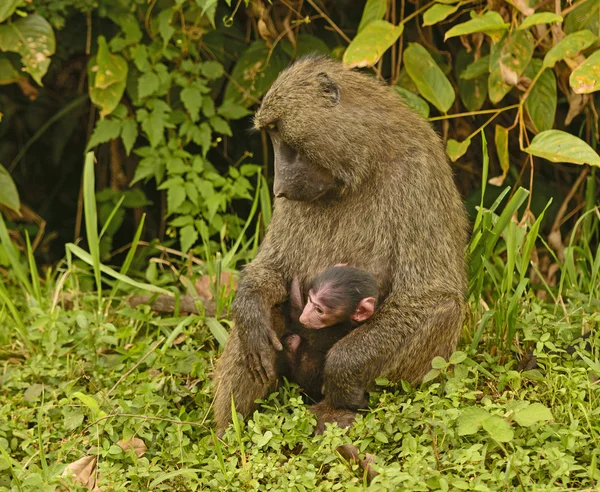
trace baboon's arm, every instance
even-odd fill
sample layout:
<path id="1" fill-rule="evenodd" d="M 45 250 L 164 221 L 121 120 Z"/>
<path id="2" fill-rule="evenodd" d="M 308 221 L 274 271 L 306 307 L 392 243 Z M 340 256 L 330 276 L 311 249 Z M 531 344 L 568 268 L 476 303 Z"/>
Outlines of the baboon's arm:
<path id="1" fill-rule="evenodd" d="M 274 329 L 271 317 L 272 307 L 285 301 L 287 297 L 287 285 L 282 272 L 278 271 L 274 264 L 268 260 L 268 248 L 265 248 L 243 271 L 237 293 L 232 306 L 232 315 L 240 341 L 240 347 L 253 379 L 267 383 L 273 381 L 277 376 L 273 362 L 273 350 L 282 351 L 282 346 L 278 336 L 282 335 Z"/>

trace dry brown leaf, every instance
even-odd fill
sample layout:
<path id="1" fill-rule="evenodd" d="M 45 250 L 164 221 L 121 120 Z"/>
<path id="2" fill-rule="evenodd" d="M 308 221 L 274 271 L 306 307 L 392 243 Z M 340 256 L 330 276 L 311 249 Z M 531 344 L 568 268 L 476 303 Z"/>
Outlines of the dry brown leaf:
<path id="1" fill-rule="evenodd" d="M 519 78 L 517 72 L 500 62 L 500 66 L 501 74 L 502 78 L 505 83 L 511 86 L 517 85 Z"/>
<path id="2" fill-rule="evenodd" d="M 128 440 L 121 440 L 117 443 L 123 450 L 123 451 L 127 452 L 132 449 L 138 458 L 144 455 L 147 449 L 146 445 L 145 445 L 144 441 L 135 437 Z"/>
<path id="3" fill-rule="evenodd" d="M 211 285 L 214 285 L 215 276 L 204 275 L 196 281 L 195 286 L 196 290 L 200 297 L 207 300 L 212 300 L 213 296 L 211 290 Z M 220 279 L 220 285 L 226 287 L 226 294 L 230 294 L 230 286 L 231 280 L 233 277 L 233 291 L 237 290 L 238 286 L 237 280 L 233 273 L 229 272 L 221 272 Z"/>
<path id="4" fill-rule="evenodd" d="M 567 94 L 569 105 L 569 109 L 567 115 L 565 119 L 565 125 L 569 125 L 575 117 L 579 115 L 583 110 L 589 99 L 589 94 L 576 94 L 570 89 Z"/>
<path id="5" fill-rule="evenodd" d="M 564 261 L 564 251 L 565 247 L 562 241 L 562 236 L 559 228 L 557 228 L 552 230 L 548 236 L 548 243 L 556 253 L 557 258 L 562 262 Z"/>
<path id="6" fill-rule="evenodd" d="M 97 456 L 86 456 L 68 465 L 61 476 L 66 477 L 70 475 L 74 478 L 73 479 L 84 486 L 89 490 L 94 490 L 96 484 Z"/>

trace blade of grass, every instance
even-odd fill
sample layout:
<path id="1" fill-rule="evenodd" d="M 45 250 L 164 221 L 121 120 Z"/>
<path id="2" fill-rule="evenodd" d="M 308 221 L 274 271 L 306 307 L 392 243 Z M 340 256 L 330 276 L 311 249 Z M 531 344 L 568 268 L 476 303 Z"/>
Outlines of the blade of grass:
<path id="1" fill-rule="evenodd" d="M 29 350 L 31 351 L 33 347 L 29 339 L 27 331 L 18 310 L 12 301 L 8 292 L 1 281 L 0 283 L 0 298 L 8 308 L 11 314 L 16 325 L 17 331 L 22 341 Z"/>
<path id="2" fill-rule="evenodd" d="M 33 288 L 20 261 L 18 251 L 11 240 L 5 223 L 1 213 L 0 215 L 0 241 L 3 245 L 9 260 L 9 262 L 17 278 L 29 295 L 34 296 Z"/>
<path id="3" fill-rule="evenodd" d="M 29 234 L 27 230 L 25 230 L 26 243 L 27 251 L 27 255 L 31 280 L 32 283 L 34 296 L 37 302 L 38 306 L 41 306 L 42 299 L 41 292 L 41 287 L 38 269 L 34 258 L 33 249 L 31 245 Z"/>
<path id="4" fill-rule="evenodd" d="M 480 204 L 474 225 L 473 229 L 478 230 L 481 221 L 484 208 L 484 198 L 488 179 L 489 165 L 489 157 L 487 147 L 487 141 L 483 129 L 481 130 L 482 144 L 482 153 L 483 157 L 482 170 L 482 188 L 481 195 Z"/>
<path id="5" fill-rule="evenodd" d="M 552 204 L 552 199 L 551 197 L 544 209 L 531 227 L 527 235 L 522 251 L 520 270 L 520 280 L 524 279 L 527 272 L 532 252 L 539 234 L 539 229 L 542 221 L 548 208 Z"/>
<path id="6" fill-rule="evenodd" d="M 243 444 L 242 437 L 241 426 L 238 417 L 232 393 L 231 401 L 232 423 L 233 423 L 240 451 L 242 466 L 246 466 L 247 460 Z"/>
<path id="7" fill-rule="evenodd" d="M 93 270 L 96 283 L 98 308 L 101 309 L 102 303 L 102 289 L 100 263 L 100 249 L 97 225 L 98 221 L 96 205 L 95 188 L 94 163 L 94 156 L 93 152 L 87 152 L 85 159 L 83 181 L 83 191 L 84 211 L 87 241 L 91 257 Z"/>
<path id="8" fill-rule="evenodd" d="M 99 269 L 102 273 L 133 287 L 152 292 L 155 292 L 168 295 L 172 297 L 173 293 L 170 291 L 151 284 L 139 282 L 125 275 L 121 274 L 112 268 L 102 264 L 99 264 Z M 73 243 L 68 243 L 65 248 L 86 263 L 91 266 L 93 265 L 93 260 L 90 254 Z"/>
<path id="9" fill-rule="evenodd" d="M 109 226 L 116 213 L 125 199 L 125 195 L 122 195 L 116 205 L 114 206 L 105 223 L 103 226 L 99 235 L 99 239 L 101 239 L 105 233 Z"/>
<path id="10" fill-rule="evenodd" d="M 131 244 L 130 248 L 122 265 L 119 272 L 122 275 L 126 275 L 132 263 L 134 258 L 137 251 L 137 247 L 139 243 L 145 222 L 146 214 L 143 214 Z M 116 282 L 111 291 L 110 299 L 114 298 L 119 288 L 119 282 Z"/>

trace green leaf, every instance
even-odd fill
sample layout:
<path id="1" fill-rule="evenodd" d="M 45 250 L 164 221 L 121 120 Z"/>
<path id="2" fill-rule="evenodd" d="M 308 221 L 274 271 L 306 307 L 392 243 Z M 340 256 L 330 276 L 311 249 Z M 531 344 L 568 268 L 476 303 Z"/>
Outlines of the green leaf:
<path id="1" fill-rule="evenodd" d="M 375 21 L 383 19 L 386 13 L 387 9 L 387 0 L 367 0 L 362 15 L 361 20 L 358 27 L 357 33 L 359 33 L 368 25 Z"/>
<path id="2" fill-rule="evenodd" d="M 280 50 L 276 48 L 272 51 L 262 39 L 251 44 L 241 55 L 231 73 L 231 79 L 225 88 L 224 100 L 231 100 L 246 107 L 251 105 L 267 91 L 282 70 L 288 66 L 288 58 L 281 54 Z"/>
<path id="3" fill-rule="evenodd" d="M 541 12 L 539 13 L 535 13 L 525 18 L 521 25 L 516 29 L 521 30 L 526 29 L 534 25 L 543 24 L 547 24 L 559 22 L 563 21 L 563 17 L 555 13 L 547 12 Z"/>
<path id="4" fill-rule="evenodd" d="M 389 443 L 389 441 L 385 433 L 381 432 L 382 431 L 377 431 L 374 436 L 376 440 L 382 443 L 386 443 L 385 444 Z"/>
<path id="5" fill-rule="evenodd" d="M 472 80 L 481 77 L 481 76 L 489 74 L 489 69 L 490 55 L 486 55 L 472 62 L 462 71 L 460 75 L 460 79 L 468 80 Z M 472 54 L 469 55 L 473 56 Z"/>
<path id="6" fill-rule="evenodd" d="M 15 52 L 21 55 L 21 59 L 25 69 L 39 85 L 43 85 L 41 79 L 47 72 L 50 62 L 50 56 L 55 53 L 56 44 L 54 32 L 48 21 L 38 14 L 32 14 L 11 23 L 0 25 L 0 50 Z"/>
<path id="7" fill-rule="evenodd" d="M 0 22 L 4 22 L 7 19 L 13 14 L 17 7 L 21 2 L 21 0 L 4 0 L 0 5 Z"/>
<path id="8" fill-rule="evenodd" d="M 119 137 L 121 130 L 121 122 L 117 120 L 104 119 L 97 121 L 94 130 L 86 148 L 86 152 L 90 149 L 95 147 L 100 144 L 108 142 Z"/>
<path id="9" fill-rule="evenodd" d="M 563 27 L 564 32 L 568 34 L 585 29 L 598 33 L 600 26 L 600 3 L 596 0 L 587 0 L 580 4 L 567 15 L 564 22 Z"/>
<path id="10" fill-rule="evenodd" d="M 456 162 L 459 158 L 465 154 L 469 147 L 472 139 L 468 138 L 461 142 L 457 141 L 454 139 L 448 139 L 446 147 L 446 152 L 452 162 Z"/>
<path id="11" fill-rule="evenodd" d="M 510 423 L 503 418 L 495 415 L 491 415 L 488 419 L 483 420 L 482 424 L 483 428 L 487 431 L 492 438 L 498 442 L 510 442 L 514 436 L 514 432 L 511 427 Z"/>
<path id="12" fill-rule="evenodd" d="M 444 40 L 446 40 L 453 37 L 481 32 L 488 34 L 493 39 L 497 40 L 499 38 L 500 32 L 508 29 L 511 24 L 505 23 L 501 15 L 494 11 L 488 11 L 481 16 L 477 16 L 466 22 L 456 25 L 446 32 Z"/>
<path id="13" fill-rule="evenodd" d="M 490 62 L 490 75 L 488 81 L 489 100 L 495 104 L 501 101 L 513 86 L 517 85 L 519 79 L 529 64 L 534 51 L 534 42 L 533 37 L 529 31 L 513 31 L 509 36 L 505 36 L 500 42 L 492 46 Z"/>
<path id="14" fill-rule="evenodd" d="M 551 129 L 554 125 L 557 106 L 557 85 L 556 78 L 552 70 L 545 69 L 531 90 L 525 105 L 528 113 L 534 125 L 538 132 Z M 538 59 L 533 59 L 530 65 L 525 72 L 525 75 L 532 79 L 542 67 L 542 61 Z"/>
<path id="15" fill-rule="evenodd" d="M 18 192 L 15 184 L 9 173 L 4 166 L 0 163 L 0 204 L 4 205 L 13 210 L 19 213 L 20 205 L 20 201 Z"/>
<path id="16" fill-rule="evenodd" d="M 137 138 L 138 134 L 138 127 L 136 121 L 130 118 L 129 118 L 122 121 L 122 125 L 121 136 L 125 149 L 127 155 L 129 156 Z"/>
<path id="17" fill-rule="evenodd" d="M 529 147 L 524 150 L 528 153 L 555 162 L 565 162 L 577 164 L 587 164 L 600 166 L 600 157 L 587 143 L 575 136 L 560 130 L 547 130 L 536 135 L 532 141 Z"/>
<path id="18" fill-rule="evenodd" d="M 263 448 L 270 441 L 273 436 L 273 435 L 272 431 L 266 431 L 264 435 L 262 435 L 256 442 L 256 446 L 257 444 L 258 448 Z"/>
<path id="19" fill-rule="evenodd" d="M 209 119 L 210 124 L 216 132 L 230 136 L 232 136 L 231 130 L 227 122 L 218 116 L 215 116 Z"/>
<path id="20" fill-rule="evenodd" d="M 200 108 L 202 107 L 203 97 L 201 92 L 196 86 L 191 86 L 182 90 L 180 96 L 183 103 L 191 118 L 194 122 L 198 121 Z"/>
<path id="21" fill-rule="evenodd" d="M 151 147 L 155 147 L 163 140 L 165 128 L 173 128 L 172 124 L 168 122 L 168 117 L 161 107 L 153 110 L 149 115 L 147 114 L 141 118 L 137 118 L 141 121 L 142 129 L 146 134 L 149 140 Z M 141 112 L 143 116 L 142 110 L 138 110 L 138 116 Z"/>
<path id="22" fill-rule="evenodd" d="M 188 225 L 180 229 L 180 239 L 182 251 L 183 253 L 187 253 L 189 250 L 198 239 L 198 233 L 193 225 Z"/>
<path id="23" fill-rule="evenodd" d="M 94 104 L 100 107 L 102 116 L 106 116 L 116 109 L 122 98 L 126 85 L 128 69 L 127 63 L 121 56 L 117 55 L 111 54 L 105 39 L 103 36 L 98 36 L 98 52 L 97 56 L 91 59 L 88 65 L 89 88 L 90 98 Z"/>
<path id="24" fill-rule="evenodd" d="M 370 23 L 360 32 L 355 37 L 345 51 L 343 57 L 343 63 L 349 67 L 367 67 L 375 65 L 383 55 L 387 49 L 393 45 L 403 32 L 403 24 L 396 26 L 384 20 L 377 20 Z"/>
<path id="25" fill-rule="evenodd" d="M 597 50 L 589 56 L 586 61 L 574 70 L 569 77 L 569 83 L 571 87 L 576 94 L 588 94 L 600 90 L 600 50 Z"/>
<path id="26" fill-rule="evenodd" d="M 450 356 L 449 363 L 455 365 L 462 363 L 467 357 L 466 353 L 465 353 L 461 351 L 456 351 Z"/>
<path id="27" fill-rule="evenodd" d="M 200 68 L 202 75 L 209 79 L 215 80 L 223 76 L 224 72 L 223 65 L 217 61 L 206 61 L 201 64 Z"/>
<path id="28" fill-rule="evenodd" d="M 440 68 L 426 49 L 418 43 L 410 43 L 404 52 L 404 61 L 407 72 L 416 85 L 421 95 L 443 113 L 447 113 L 455 99 L 455 95 L 453 87 Z"/>
<path id="29" fill-rule="evenodd" d="M 442 370 L 446 368 L 448 364 L 447 363 L 443 357 L 437 356 L 432 360 L 431 365 L 433 369 L 435 369 Z"/>
<path id="30" fill-rule="evenodd" d="M 426 11 L 423 15 L 423 26 L 428 26 L 433 25 L 445 19 L 449 16 L 457 11 L 460 5 L 458 4 L 454 5 L 450 5 L 440 4 L 436 3 Z"/>
<path id="31" fill-rule="evenodd" d="M 513 419 L 520 425 L 524 427 L 529 427 L 540 421 L 549 421 L 553 419 L 552 413 L 547 407 L 540 403 L 534 403 L 514 413 Z"/>
<path id="32" fill-rule="evenodd" d="M 592 45 L 596 40 L 594 33 L 588 30 L 583 30 L 567 35 L 548 51 L 545 56 L 543 62 L 543 66 L 549 68 L 553 67 L 557 62 L 567 58 L 572 58 L 585 49 Z"/>
<path id="33" fill-rule="evenodd" d="M 160 34 L 163 39 L 163 50 L 167 46 L 171 38 L 175 32 L 175 28 L 171 27 L 171 21 L 173 14 L 173 8 L 166 8 L 158 14 L 156 18 L 158 23 L 158 30 Z"/>
<path id="34" fill-rule="evenodd" d="M 71 396 L 71 398 L 76 398 L 80 400 L 92 413 L 92 414 L 95 419 L 100 418 L 106 415 L 106 413 L 100 409 L 98 402 L 92 397 L 83 393 L 79 392 L 74 392 Z"/>
<path id="35" fill-rule="evenodd" d="M 222 105 L 218 108 L 218 114 L 230 120 L 236 120 L 244 117 L 252 113 L 248 109 L 229 100 L 230 101 L 224 101 Z"/>
<path id="36" fill-rule="evenodd" d="M 465 49 L 461 49 L 456 57 L 455 66 L 455 72 L 460 98 L 465 106 L 470 111 L 476 111 L 480 109 L 486 100 L 488 92 L 488 78 L 489 56 L 482 57 L 480 60 L 474 61 L 474 53 L 468 53 Z M 469 72 L 468 77 L 464 77 L 465 72 Z"/>
<path id="37" fill-rule="evenodd" d="M 147 71 L 138 78 L 138 97 L 143 98 L 147 97 L 153 94 L 158 91 L 160 83 L 158 76 L 152 71 Z"/>
<path id="38" fill-rule="evenodd" d="M 430 109 L 428 103 L 423 99 L 419 96 L 408 90 L 402 87 L 398 86 L 394 86 L 395 91 L 399 94 L 406 104 L 414 110 L 418 114 L 425 118 L 429 118 Z"/>
<path id="39" fill-rule="evenodd" d="M 186 194 L 185 190 L 184 185 L 175 185 L 167 188 L 167 212 L 169 216 L 177 212 L 180 206 L 182 205 L 186 198 Z"/>
<path id="40" fill-rule="evenodd" d="M 469 407 L 462 411 L 458 419 L 458 435 L 461 436 L 476 434 L 480 429 L 484 421 L 490 418 L 492 416 L 485 409 L 478 407 Z"/>
<path id="41" fill-rule="evenodd" d="M 489 183 L 496 186 L 501 186 L 505 179 L 509 170 L 509 160 L 508 137 L 509 132 L 508 129 L 500 125 L 496 125 L 495 130 L 495 144 L 499 162 L 502 170 L 502 175 L 489 179 Z"/>
<path id="42" fill-rule="evenodd" d="M 215 108 L 214 101 L 211 96 L 204 96 L 203 98 L 202 109 L 203 115 L 209 118 L 215 116 L 216 112 Z"/>

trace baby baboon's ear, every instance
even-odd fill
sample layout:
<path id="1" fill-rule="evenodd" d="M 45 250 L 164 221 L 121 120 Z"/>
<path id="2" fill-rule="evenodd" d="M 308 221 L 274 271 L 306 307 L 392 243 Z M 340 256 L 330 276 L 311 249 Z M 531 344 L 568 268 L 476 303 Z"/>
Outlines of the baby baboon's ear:
<path id="1" fill-rule="evenodd" d="M 340 101 L 340 88 L 336 82 L 325 72 L 321 72 L 317 75 L 317 79 L 320 85 L 323 95 L 329 100 L 332 105 L 337 105 Z"/>

